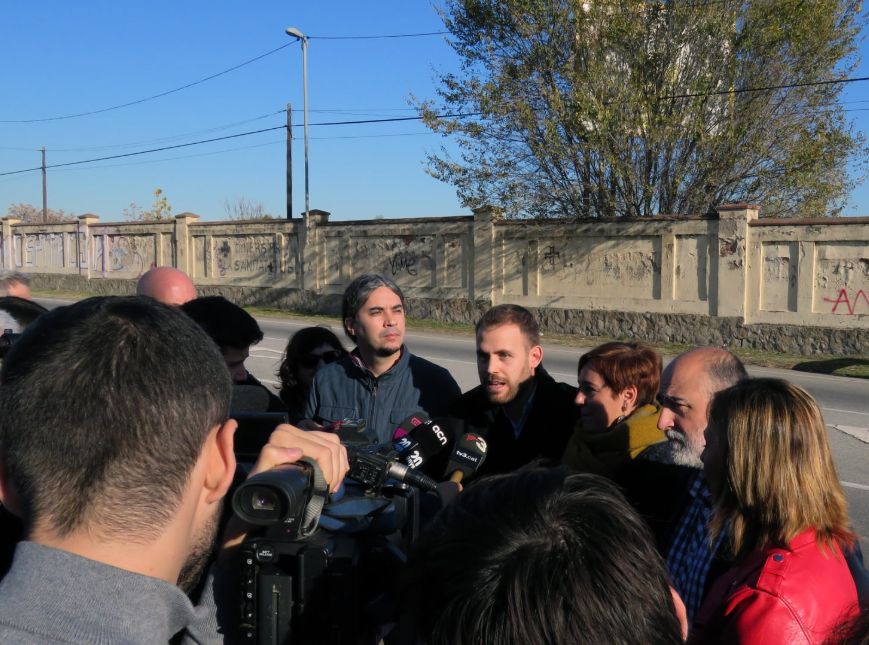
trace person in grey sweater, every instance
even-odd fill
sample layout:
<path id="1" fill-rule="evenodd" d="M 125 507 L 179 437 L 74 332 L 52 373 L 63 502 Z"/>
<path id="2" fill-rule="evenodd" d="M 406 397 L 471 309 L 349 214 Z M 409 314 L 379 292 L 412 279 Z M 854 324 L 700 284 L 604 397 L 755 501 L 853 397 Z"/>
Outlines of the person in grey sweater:
<path id="1" fill-rule="evenodd" d="M 32 324 L 10 350 L 0 372 L 0 501 L 23 519 L 25 539 L 17 545 L 11 569 L 0 583 L 0 643 L 98 643 L 222 642 L 233 635 L 219 622 L 215 598 L 227 590 L 230 576 L 217 565 L 210 570 L 197 608 L 184 593 L 195 585 L 212 551 L 222 500 L 237 471 L 232 442 L 236 424 L 229 416 L 231 378 L 219 351 L 199 327 L 179 310 L 142 297 L 100 297 L 53 310 Z M 317 460 L 333 490 L 347 471 L 346 453 L 334 437 L 279 425 L 263 449 L 254 473 L 307 456 Z M 238 526 L 224 541 L 224 553 L 243 539 L 245 527 Z"/>

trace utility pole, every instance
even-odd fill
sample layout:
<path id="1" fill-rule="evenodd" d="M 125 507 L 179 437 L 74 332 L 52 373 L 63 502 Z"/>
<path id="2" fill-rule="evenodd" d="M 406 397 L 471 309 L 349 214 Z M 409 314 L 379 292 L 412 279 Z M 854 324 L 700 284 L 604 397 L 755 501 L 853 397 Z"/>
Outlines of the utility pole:
<path id="1" fill-rule="evenodd" d="M 46 163 L 46 150 L 44 146 L 41 149 L 41 154 L 42 162 L 41 166 L 42 174 L 42 193 L 43 201 L 42 218 L 43 224 L 48 223 L 47 204 L 47 186 Z"/>
<path id="2" fill-rule="evenodd" d="M 289 102 L 286 109 L 287 123 L 286 166 L 286 219 L 292 219 L 292 128 L 292 118 L 291 105 Z"/>

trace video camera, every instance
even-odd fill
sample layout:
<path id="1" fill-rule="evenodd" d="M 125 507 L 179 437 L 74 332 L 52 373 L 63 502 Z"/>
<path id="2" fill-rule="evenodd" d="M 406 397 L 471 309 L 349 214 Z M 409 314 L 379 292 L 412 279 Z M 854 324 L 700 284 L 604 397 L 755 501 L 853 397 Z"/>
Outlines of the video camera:
<path id="1" fill-rule="evenodd" d="M 0 338 L 0 360 L 4 359 L 9 350 L 16 341 L 20 338 L 21 334 L 17 333 L 13 333 L 11 329 L 6 329 Z"/>
<path id="2" fill-rule="evenodd" d="M 316 463 L 308 459 L 252 476 L 235 491 L 232 500 L 234 513 L 248 522 L 265 528 L 264 536 L 249 539 L 241 546 L 241 641 L 260 644 L 307 643 L 378 643 L 386 624 L 391 622 L 393 582 L 406 560 L 406 554 L 420 529 L 420 490 L 436 490 L 436 482 L 398 462 L 396 453 L 374 446 L 348 446 L 350 468 L 341 495 L 333 495 L 330 502 L 326 481 Z"/>

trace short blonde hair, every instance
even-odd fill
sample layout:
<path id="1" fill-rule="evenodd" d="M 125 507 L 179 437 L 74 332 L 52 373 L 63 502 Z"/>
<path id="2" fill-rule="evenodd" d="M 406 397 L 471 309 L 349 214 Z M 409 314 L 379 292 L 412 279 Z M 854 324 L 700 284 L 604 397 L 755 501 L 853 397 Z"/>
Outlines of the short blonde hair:
<path id="1" fill-rule="evenodd" d="M 723 479 L 715 501 L 716 507 L 711 526 L 714 539 L 729 525 L 734 555 L 740 557 L 754 550 L 773 545 L 783 546 L 806 529 L 815 529 L 818 545 L 851 544 L 855 535 L 849 530 L 846 500 L 838 478 L 827 438 L 827 431 L 818 405 L 804 389 L 780 379 L 759 378 L 746 380 L 716 394 L 711 405 L 708 432 L 715 433 L 720 449 L 715 457 Z"/>

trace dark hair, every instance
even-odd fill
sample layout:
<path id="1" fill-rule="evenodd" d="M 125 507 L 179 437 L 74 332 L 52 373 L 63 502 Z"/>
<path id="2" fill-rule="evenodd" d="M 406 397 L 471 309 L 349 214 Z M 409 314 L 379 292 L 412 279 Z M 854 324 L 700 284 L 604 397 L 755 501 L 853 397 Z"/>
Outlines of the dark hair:
<path id="1" fill-rule="evenodd" d="M 418 635 L 432 645 L 500 643 L 681 643 L 681 628 L 674 609 L 665 566 L 643 521 L 610 481 L 590 474 L 567 474 L 561 469 L 531 469 L 480 480 L 458 496 L 452 504 L 439 514 L 411 551 L 403 585 L 406 616 L 417 625 Z"/>
<path id="2" fill-rule="evenodd" d="M 637 386 L 637 406 L 655 403 L 660 382 L 662 367 L 662 360 L 659 354 L 649 347 L 637 342 L 610 342 L 599 346 L 584 354 L 579 360 L 578 371 L 587 365 L 600 374 L 605 384 L 615 393 L 619 393 L 631 385 Z"/>
<path id="3" fill-rule="evenodd" d="M 205 330 L 205 331 L 221 349 L 228 347 L 243 349 L 255 344 L 262 340 L 263 334 L 255 319 L 242 308 L 221 296 L 208 296 L 194 299 L 182 305 L 181 309 Z"/>
<path id="4" fill-rule="evenodd" d="M 277 374 L 281 382 L 280 397 L 288 406 L 303 403 L 307 393 L 302 391 L 298 379 L 298 359 L 323 344 L 329 345 L 342 354 L 347 354 L 339 339 L 330 329 L 322 326 L 314 326 L 301 329 L 290 338 Z"/>
<path id="5" fill-rule="evenodd" d="M 145 297 L 96 297 L 50 311 L 29 326 L 7 355 L 0 373 L 0 440 L 6 472 L 21 503 L 26 527 L 44 526 L 63 536 L 83 526 L 92 527 L 102 535 L 122 536 L 130 541 L 153 539 L 172 517 L 210 429 L 228 418 L 231 382 L 223 358 L 202 330 L 180 311 Z"/>
<path id="6" fill-rule="evenodd" d="M 479 335 L 479 331 L 507 324 L 513 324 L 517 325 L 533 347 L 540 344 L 540 335 L 538 322 L 529 310 L 515 304 L 501 304 L 490 308 L 477 323 L 475 327 L 475 334 Z"/>
<path id="7" fill-rule="evenodd" d="M 399 297 L 403 308 L 407 309 L 404 295 L 396 283 L 384 275 L 376 273 L 363 273 L 352 280 L 345 289 L 342 300 L 341 322 L 347 336 L 355 342 L 357 340 L 347 332 L 346 320 L 355 320 L 358 313 L 370 296 L 377 288 L 384 287 L 389 289 Z"/>
<path id="8" fill-rule="evenodd" d="M 4 311 L 15 320 L 22 329 L 34 321 L 40 316 L 48 311 L 46 308 L 31 300 L 14 296 L 4 296 L 0 298 L 0 310 Z"/>

